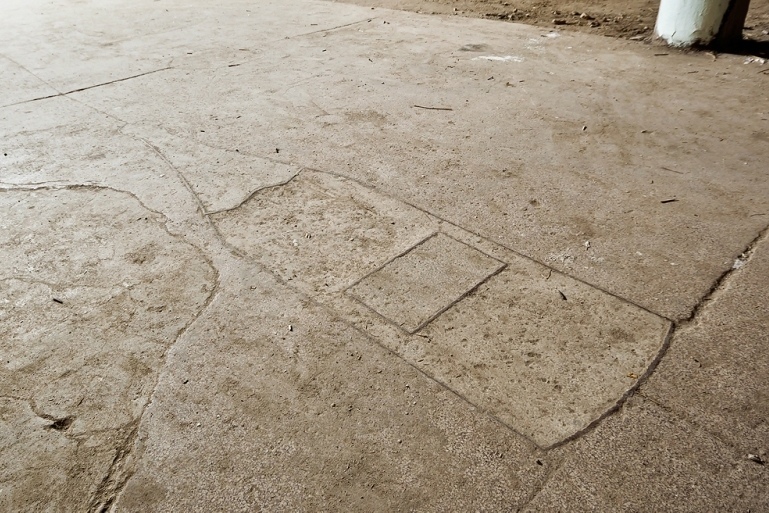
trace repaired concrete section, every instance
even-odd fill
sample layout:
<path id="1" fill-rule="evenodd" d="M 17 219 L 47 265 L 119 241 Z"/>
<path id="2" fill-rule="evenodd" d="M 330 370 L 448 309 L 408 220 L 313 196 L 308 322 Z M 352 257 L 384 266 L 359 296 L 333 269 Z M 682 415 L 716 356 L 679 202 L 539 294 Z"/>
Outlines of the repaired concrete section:
<path id="1" fill-rule="evenodd" d="M 285 186 L 270 188 L 256 194 L 239 209 L 216 214 L 211 217 L 225 241 L 275 272 L 284 280 L 294 282 L 303 292 L 315 296 L 342 291 L 393 257 L 406 251 L 434 232 L 437 227 L 437 220 L 402 202 L 385 197 L 350 180 L 323 173 L 306 171 Z"/>
<path id="2" fill-rule="evenodd" d="M 244 255 L 255 259 L 300 290 L 326 304 L 413 365 L 543 447 L 556 445 L 580 432 L 616 406 L 650 368 L 665 347 L 670 321 L 530 260 L 349 179 L 306 169 L 285 185 L 258 191 L 239 208 L 210 216 L 226 242 Z"/>
<path id="3" fill-rule="evenodd" d="M 470 293 L 485 280 L 503 269 L 504 264 L 467 245 L 441 234 L 436 234 L 398 257 L 348 289 L 348 293 L 370 308 L 412 334 L 425 326 L 453 304 Z"/>
<path id="4" fill-rule="evenodd" d="M 507 24 L 427 17 L 320 2 L 227 2 L 214 8 L 202 2 L 114 2 L 98 5 L 13 1 L 6 6 L 0 45 L 5 73 L 0 118 L 3 221 L 3 347 L 0 504 L 14 510 L 166 511 L 179 509 L 390 510 L 641 509 L 650 502 L 684 510 L 762 508 L 766 468 L 746 454 L 766 459 L 765 362 L 766 264 L 760 237 L 768 213 L 767 161 L 764 73 L 734 57 L 669 54 L 623 42 Z"/>

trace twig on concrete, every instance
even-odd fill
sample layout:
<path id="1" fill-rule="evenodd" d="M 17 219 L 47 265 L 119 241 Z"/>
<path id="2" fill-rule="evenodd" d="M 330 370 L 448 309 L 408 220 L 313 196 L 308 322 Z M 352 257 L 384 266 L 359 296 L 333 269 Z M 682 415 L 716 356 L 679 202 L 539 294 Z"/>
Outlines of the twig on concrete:
<path id="1" fill-rule="evenodd" d="M 453 111 L 453 109 L 452 108 L 444 107 L 433 107 L 418 105 L 415 104 L 413 107 L 418 108 L 429 110 L 449 111 Z"/>

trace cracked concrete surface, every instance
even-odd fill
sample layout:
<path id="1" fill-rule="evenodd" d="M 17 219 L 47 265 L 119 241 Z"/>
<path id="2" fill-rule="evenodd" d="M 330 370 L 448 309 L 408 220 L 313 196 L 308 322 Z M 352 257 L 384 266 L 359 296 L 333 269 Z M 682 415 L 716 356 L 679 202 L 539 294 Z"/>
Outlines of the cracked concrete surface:
<path id="1" fill-rule="evenodd" d="M 295 511 L 299 510 L 516 511 L 768 510 L 766 467 L 746 456 L 767 460 L 767 225 L 769 221 L 767 76 L 735 56 L 666 53 L 635 43 L 477 20 L 431 17 L 310 0 L 281 2 L 122 1 L 11 0 L 3 5 L 4 29 L 0 36 L 0 252 L 0 508 L 16 511 Z"/>

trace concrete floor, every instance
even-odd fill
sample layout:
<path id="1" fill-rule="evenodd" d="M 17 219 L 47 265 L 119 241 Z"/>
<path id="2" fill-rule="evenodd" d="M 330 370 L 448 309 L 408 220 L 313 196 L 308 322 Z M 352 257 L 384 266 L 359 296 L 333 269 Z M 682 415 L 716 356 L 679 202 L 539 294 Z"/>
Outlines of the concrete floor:
<path id="1" fill-rule="evenodd" d="M 0 35 L 0 355 L 0 510 L 16 511 L 769 511 L 769 311 L 766 291 L 769 286 L 769 66 L 743 57 L 687 54 L 625 41 L 480 20 L 434 17 L 309 0 L 249 2 L 5 0 Z"/>

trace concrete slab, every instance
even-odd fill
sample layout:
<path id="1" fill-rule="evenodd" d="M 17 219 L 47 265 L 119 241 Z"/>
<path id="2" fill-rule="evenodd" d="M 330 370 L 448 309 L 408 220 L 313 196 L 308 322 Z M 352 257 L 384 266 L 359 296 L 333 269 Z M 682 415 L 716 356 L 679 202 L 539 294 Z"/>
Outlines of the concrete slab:
<path id="1" fill-rule="evenodd" d="M 571 447 L 568 456 L 546 485 L 523 511 L 569 511 L 574 509 L 596 511 L 645 511 L 658 505 L 668 511 L 691 511 L 708 510 L 731 511 L 763 511 L 769 501 L 769 494 L 763 483 L 766 478 L 766 468 L 746 459 L 744 454 L 647 400 L 635 397 L 622 411 Z"/>
<path id="2" fill-rule="evenodd" d="M 4 214 L 0 224 L 0 250 L 2 254 L 0 317 L 0 348 L 3 356 L 0 377 L 3 404 L 0 452 L 3 507 L 9 510 L 86 510 L 112 465 L 134 433 L 156 383 L 157 374 L 170 343 L 204 307 L 214 287 L 215 271 L 199 251 L 165 231 L 162 216 L 149 211 L 129 194 L 92 186 L 66 189 L 2 190 L 0 200 Z"/>
<path id="3" fill-rule="evenodd" d="M 196 56 L 181 56 L 178 68 L 74 95 L 87 103 L 129 122 L 157 124 L 209 146 L 274 157 L 295 165 L 344 174 L 627 299 L 674 320 L 686 318 L 715 281 L 764 226 L 767 203 L 764 172 L 765 145 L 752 143 L 765 132 L 766 112 L 751 107 L 767 95 L 756 81 L 765 79 L 753 69 L 704 56 L 666 55 L 625 42 L 564 33 L 552 38 L 536 28 L 471 20 L 451 20 L 335 5 L 341 10 L 375 17 L 350 26 L 277 41 L 260 40 L 258 58 L 244 59 L 230 69 L 229 52 L 241 42 L 222 49 L 220 64 L 191 74 L 186 65 L 196 66 Z M 140 100 L 148 94 L 161 100 L 163 107 L 149 112 Z M 260 7 L 267 20 L 278 7 L 267 2 Z M 467 51 L 468 43 L 481 44 L 482 51 Z M 166 95 L 168 83 L 174 84 L 175 96 Z M 461 201 L 447 193 L 466 192 Z M 201 104 L 210 115 L 200 116 Z"/>
<path id="4" fill-rule="evenodd" d="M 226 242 L 243 253 L 255 259 L 308 294 L 316 296 L 340 292 L 399 254 L 403 253 L 433 233 L 437 227 L 437 220 L 410 206 L 376 193 L 351 180 L 324 173 L 306 171 L 284 186 L 267 189 L 255 195 L 238 209 L 214 214 L 210 216 Z"/>
<path id="5" fill-rule="evenodd" d="M 81 3 L 9 0 L 4 3 L 0 56 L 5 86 L 0 93 L 0 224 L 0 347 L 0 506 L 13 510 L 160 511 L 182 509 L 386 510 L 641 509 L 652 501 L 673 510 L 759 508 L 766 503 L 763 468 L 745 453 L 766 454 L 763 368 L 764 260 L 758 260 L 769 211 L 766 75 L 737 57 L 678 54 L 619 41 L 467 19 L 436 18 L 308 0 L 252 2 L 228 0 L 214 7 L 198 0 Z M 731 268 L 746 248 L 756 249 L 743 271 Z M 744 349 L 721 350 L 726 340 L 744 340 Z M 435 290 L 416 294 L 421 281 Z"/>
<path id="6" fill-rule="evenodd" d="M 523 504 L 544 479 L 552 464 L 531 444 L 465 402 L 321 308 L 305 300 L 247 262 L 240 261 L 240 276 L 223 280 L 221 292 L 173 349 L 146 417 L 153 420 L 144 424 L 139 434 L 133 468 L 126 469 L 129 480 L 116 508 L 121 511 L 195 510 L 203 503 L 207 509 L 246 510 L 255 509 L 306 511 L 355 509 L 382 510 L 509 509 Z"/>
<path id="7" fill-rule="evenodd" d="M 686 418 L 703 430 L 739 449 L 745 454 L 757 454 L 766 460 L 769 455 L 769 371 L 766 364 L 769 345 L 769 307 L 766 302 L 769 273 L 769 255 L 765 236 L 745 257 L 735 263 L 738 267 L 727 284 L 703 308 L 702 314 L 696 321 L 678 329 L 666 357 L 654 375 L 642 389 L 643 395 Z"/>
<path id="8" fill-rule="evenodd" d="M 671 323 L 665 319 L 548 268 L 353 181 L 326 173 L 303 171 L 288 184 L 258 192 L 239 208 L 211 216 L 219 232 L 235 250 L 262 263 L 286 281 L 329 307 L 430 376 L 544 448 L 558 444 L 580 432 L 615 407 L 649 370 L 664 349 Z"/>
<path id="9" fill-rule="evenodd" d="M 41 81 L 21 66 L 3 55 L 0 59 L 0 76 L 2 76 L 2 88 L 4 92 L 2 100 L 4 106 L 15 104 L 41 97 L 57 94 L 57 91 Z"/>

